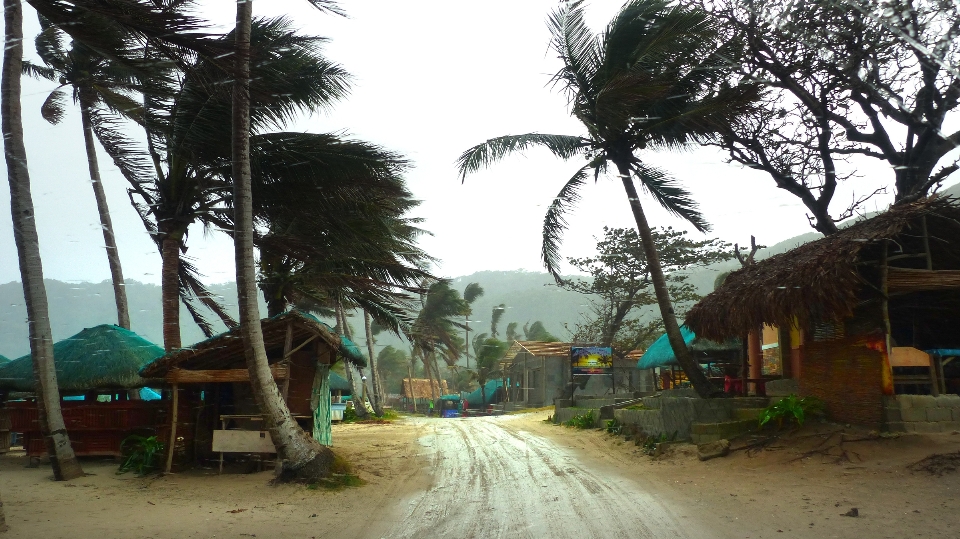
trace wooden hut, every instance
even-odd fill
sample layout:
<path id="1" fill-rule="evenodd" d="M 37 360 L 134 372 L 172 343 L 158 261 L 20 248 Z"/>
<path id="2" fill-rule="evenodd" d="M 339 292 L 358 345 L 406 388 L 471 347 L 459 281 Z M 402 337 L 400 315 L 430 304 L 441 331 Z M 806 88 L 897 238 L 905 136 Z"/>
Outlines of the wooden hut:
<path id="1" fill-rule="evenodd" d="M 142 367 L 163 354 L 162 349 L 131 331 L 112 325 L 102 325 L 85 329 L 77 334 L 54 344 L 54 357 L 60 393 L 67 398 L 60 405 L 75 454 L 82 456 L 120 456 L 122 440 L 131 434 L 152 434 L 161 422 L 164 409 L 160 402 L 139 400 L 137 390 L 159 380 L 144 379 L 137 373 Z M 47 450 L 39 427 L 32 359 L 29 354 L 0 366 L 0 391 L 11 430 L 22 434 L 22 443 L 29 457 L 45 455 Z M 9 401 L 12 392 L 19 398 Z"/>
<path id="2" fill-rule="evenodd" d="M 940 393 L 960 391 L 960 367 L 942 362 L 940 352 L 960 349 L 960 240 L 960 208 L 953 199 L 935 197 L 897 206 L 844 228 L 836 233 L 736 271 L 688 312 L 685 323 L 700 336 L 719 341 L 758 333 L 765 327 L 779 337 L 783 376 L 797 380 L 801 394 L 817 396 L 826 402 L 829 414 L 837 420 L 877 426 L 883 423 L 884 396 L 900 392 Z"/>
<path id="3" fill-rule="evenodd" d="M 162 378 L 168 385 L 172 397 L 170 417 L 165 441 L 173 451 L 168 454 L 168 469 L 175 461 L 184 464 L 209 459 L 215 452 L 222 452 L 263 453 L 272 451 L 272 443 L 262 424 L 262 416 L 252 393 L 245 361 L 244 348 L 239 330 L 233 330 L 165 355 L 141 369 L 141 376 Z M 324 373 L 341 357 L 360 367 L 366 366 L 366 361 L 354 343 L 311 315 L 297 311 L 292 311 L 260 321 L 269 363 L 279 389 L 292 415 L 309 431 L 313 430 L 313 411 L 311 406 L 318 367 L 325 367 Z M 325 410 L 329 411 L 329 385 L 327 381 Z M 325 426 L 329 434 L 329 414 Z"/>

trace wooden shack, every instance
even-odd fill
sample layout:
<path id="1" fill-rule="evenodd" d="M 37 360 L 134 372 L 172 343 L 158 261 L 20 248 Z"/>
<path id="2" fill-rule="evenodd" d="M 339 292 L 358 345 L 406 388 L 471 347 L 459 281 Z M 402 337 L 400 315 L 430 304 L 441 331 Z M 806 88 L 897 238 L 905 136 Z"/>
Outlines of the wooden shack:
<path id="1" fill-rule="evenodd" d="M 735 271 L 687 313 L 686 324 L 699 335 L 716 341 L 759 334 L 763 328 L 779 328 L 772 335 L 779 335 L 783 376 L 796 380 L 801 394 L 820 397 L 827 405 L 828 414 L 836 420 L 879 427 L 884 421 L 884 397 L 900 393 L 960 393 L 960 365 L 947 361 L 960 351 L 960 254 L 960 208 L 954 199 L 935 197 L 893 207 L 881 214 L 852 224 L 831 235 Z M 760 339 L 756 339 L 756 353 L 750 363 L 760 362 Z"/>
<path id="2" fill-rule="evenodd" d="M 253 394 L 239 330 L 232 330 L 186 348 L 165 355 L 142 369 L 141 374 L 146 377 L 159 377 L 165 381 L 171 396 L 171 413 L 165 440 L 172 451 L 168 452 L 168 469 L 175 464 L 183 466 L 217 457 L 222 459 L 222 452 L 255 453 L 272 453 L 272 442 L 264 428 L 260 411 Z M 299 311 L 291 311 L 262 321 L 261 325 L 269 363 L 279 389 L 292 415 L 309 433 L 313 428 L 313 412 L 311 405 L 318 366 L 329 367 L 342 357 L 361 368 L 367 364 L 356 345 L 313 316 Z M 329 412 L 329 385 L 327 385 L 326 408 Z M 329 414 L 325 426 L 329 430 Z"/>
<path id="3" fill-rule="evenodd" d="M 137 373 L 141 368 L 163 354 L 163 349 L 128 330 L 112 325 L 100 325 L 80 332 L 54 344 L 54 356 L 59 388 L 62 396 L 61 409 L 73 449 L 78 456 L 121 456 L 121 442 L 131 434 L 152 435 L 163 422 L 166 407 L 158 401 L 139 400 L 138 389 L 150 385 L 158 386 L 162 381 L 143 378 Z M 46 456 L 47 450 L 40 428 L 35 391 L 32 357 L 27 355 L 0 366 L 0 395 L 4 405 L 0 412 L 0 430 L 8 424 L 11 431 L 22 434 L 22 443 L 29 457 Z"/>

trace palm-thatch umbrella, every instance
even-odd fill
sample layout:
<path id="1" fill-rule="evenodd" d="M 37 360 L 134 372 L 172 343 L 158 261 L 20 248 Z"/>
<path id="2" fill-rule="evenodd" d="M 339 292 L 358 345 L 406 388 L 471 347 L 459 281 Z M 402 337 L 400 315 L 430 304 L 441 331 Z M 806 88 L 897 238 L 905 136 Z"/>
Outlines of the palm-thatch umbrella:
<path id="1" fill-rule="evenodd" d="M 151 381 L 139 376 L 138 371 L 144 366 L 164 354 L 163 349 L 128 330 L 112 325 L 102 325 L 85 329 L 77 334 L 54 344 L 54 355 L 58 381 L 61 392 L 68 393 L 104 389 L 130 389 L 144 387 Z M 34 378 L 31 358 L 29 354 L 0 366 L 0 391 L 34 392 Z"/>
<path id="2" fill-rule="evenodd" d="M 345 378 L 334 372 L 329 372 L 329 385 L 331 391 L 339 391 L 343 394 L 350 394 L 351 390 L 350 384 L 348 382 Z"/>

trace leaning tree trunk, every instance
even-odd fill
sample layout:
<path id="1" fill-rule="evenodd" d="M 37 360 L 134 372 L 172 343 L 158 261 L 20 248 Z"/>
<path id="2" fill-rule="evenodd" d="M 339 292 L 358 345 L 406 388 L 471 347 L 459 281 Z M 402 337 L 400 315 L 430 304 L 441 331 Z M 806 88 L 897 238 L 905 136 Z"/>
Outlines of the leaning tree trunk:
<path id="1" fill-rule="evenodd" d="M 90 111 L 93 106 L 86 90 L 80 90 L 80 101 L 81 117 L 90 177 L 93 188 L 100 220 L 113 286 L 119 326 L 126 329 L 130 329 L 130 317 L 123 275 L 109 209 L 99 170 Z"/>
<path id="2" fill-rule="evenodd" d="M 252 0 L 237 2 L 236 35 L 236 70 L 233 88 L 232 137 L 235 222 L 234 234 L 240 328 L 253 393 L 282 463 L 282 468 L 278 477 L 282 480 L 302 480 L 311 481 L 330 475 L 334 457 L 332 451 L 318 443 L 306 434 L 293 419 L 272 376 L 265 349 L 257 301 L 257 288 L 253 250 L 253 219 L 250 156 L 250 42 L 252 11 Z"/>
<path id="3" fill-rule="evenodd" d="M 61 412 L 59 391 L 54 360 L 53 345 L 41 260 L 24 143 L 20 101 L 22 56 L 23 52 L 22 9 L 20 0 L 4 0 L 4 15 L 6 42 L 0 84 L 0 113 L 9 186 L 14 237 L 17 249 L 27 315 L 30 344 L 35 380 L 40 427 L 45 440 L 56 480 L 68 480 L 84 475 L 70 442 Z"/>
<path id="4" fill-rule="evenodd" d="M 367 419 L 369 414 L 362 393 L 362 389 L 358 383 L 357 377 L 354 372 L 354 368 L 349 361 L 344 360 L 344 368 L 347 381 L 351 389 L 351 400 L 354 406 L 354 411 L 359 419 Z M 337 300 L 336 311 L 341 331 L 343 335 L 352 340 L 352 336 L 346 321 L 346 317 L 339 299 Z"/>
<path id="5" fill-rule="evenodd" d="M 365 310 L 364 315 L 364 320 L 365 330 L 368 352 L 370 359 L 370 367 L 372 387 L 371 397 L 372 405 L 377 416 L 382 417 L 384 413 L 384 396 L 382 392 L 382 386 L 375 353 L 372 327 L 370 315 Z"/>
<path id="6" fill-rule="evenodd" d="M 703 398 L 711 397 L 717 392 L 690 354 L 682 337 L 667 286 L 652 233 L 640 203 L 638 194 L 627 164 L 617 162 L 617 166 L 638 228 L 638 232 L 647 258 L 648 267 L 669 342 L 678 362 L 699 396 Z"/>

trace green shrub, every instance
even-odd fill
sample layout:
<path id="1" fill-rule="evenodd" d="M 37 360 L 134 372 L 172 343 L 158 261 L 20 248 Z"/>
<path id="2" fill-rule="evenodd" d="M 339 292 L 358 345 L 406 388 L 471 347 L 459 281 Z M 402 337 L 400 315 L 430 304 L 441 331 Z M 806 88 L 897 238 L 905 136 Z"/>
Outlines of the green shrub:
<path id="1" fill-rule="evenodd" d="M 571 419 L 564 423 L 565 426 L 572 427 L 579 429 L 589 429 L 594 427 L 596 420 L 592 409 L 583 414 L 579 414 L 572 417 Z"/>
<path id="2" fill-rule="evenodd" d="M 156 436 L 147 437 L 136 435 L 130 435 L 121 442 L 121 450 L 124 455 L 124 459 L 120 466 L 118 473 L 133 471 L 138 475 L 143 476 L 155 470 L 158 466 L 156 460 L 163 454 L 164 444 L 158 441 Z"/>
<path id="3" fill-rule="evenodd" d="M 622 433 L 623 427 L 618 420 L 615 418 L 606 421 L 605 425 L 605 429 L 608 434 L 619 435 Z"/>
<path id="4" fill-rule="evenodd" d="M 799 398 L 795 395 L 791 394 L 761 411 L 759 418 L 759 426 L 762 427 L 772 421 L 776 421 L 778 428 L 782 428 L 784 421 L 791 422 L 795 421 L 798 426 L 802 426 L 807 415 L 818 415 L 822 413 L 825 404 L 819 399 L 815 397 L 807 397 Z"/>

